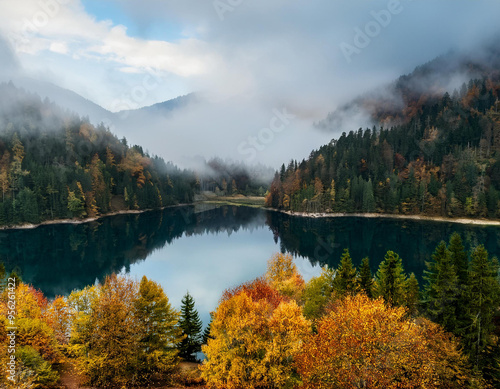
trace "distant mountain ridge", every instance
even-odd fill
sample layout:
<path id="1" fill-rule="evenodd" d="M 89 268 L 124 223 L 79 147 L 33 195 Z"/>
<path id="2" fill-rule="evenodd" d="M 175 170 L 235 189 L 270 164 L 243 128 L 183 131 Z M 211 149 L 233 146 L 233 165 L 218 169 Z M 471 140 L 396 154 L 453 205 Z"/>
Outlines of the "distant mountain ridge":
<path id="1" fill-rule="evenodd" d="M 401 76 L 393 82 L 374 91 L 368 92 L 345 104 L 329 114 L 326 118 L 317 124 L 319 128 L 328 130 L 341 128 L 345 127 L 346 119 L 358 116 L 363 117 L 374 126 L 383 125 L 388 127 L 409 122 L 431 99 L 440 98 L 447 92 L 451 95 L 460 93 L 464 83 L 468 83 L 472 79 L 480 79 L 500 76 L 500 48 L 495 45 L 490 45 L 481 51 L 480 55 L 452 52 L 440 56 L 422 65 L 418 66 L 409 74 Z"/>
<path id="2" fill-rule="evenodd" d="M 49 82 L 37 80 L 25 77 L 11 79 L 11 81 L 14 85 L 32 93 L 39 95 L 42 100 L 46 98 L 63 108 L 67 109 L 83 117 L 88 117 L 90 122 L 95 125 L 103 124 L 108 125 L 112 123 L 116 126 L 120 125 L 124 118 L 129 119 L 135 116 L 140 116 L 145 113 L 165 116 L 193 102 L 197 102 L 197 96 L 193 93 L 179 97 L 152 105 L 136 109 L 124 110 L 117 112 L 112 112 L 73 91 L 61 87 Z"/>

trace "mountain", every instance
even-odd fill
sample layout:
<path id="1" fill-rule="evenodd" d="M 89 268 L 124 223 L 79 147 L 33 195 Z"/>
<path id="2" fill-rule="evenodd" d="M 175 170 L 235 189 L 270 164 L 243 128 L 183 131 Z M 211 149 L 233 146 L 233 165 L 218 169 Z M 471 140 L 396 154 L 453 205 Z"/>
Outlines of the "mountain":
<path id="1" fill-rule="evenodd" d="M 52 83 L 25 77 L 15 77 L 10 79 L 13 84 L 29 92 L 37 94 L 42 99 L 46 98 L 61 107 L 69 110 L 83 117 L 88 118 L 90 122 L 96 125 L 103 123 L 106 126 L 112 126 L 118 130 L 127 124 L 131 119 L 135 122 L 146 119 L 148 117 L 154 118 L 158 116 L 162 117 L 182 108 L 191 103 L 197 102 L 197 96 L 193 93 L 149 106 L 144 107 L 132 110 L 124 110 L 114 113 L 70 90 L 58 86 Z"/>
<path id="2" fill-rule="evenodd" d="M 292 161 L 276 175 L 266 200 L 268 206 L 287 210 L 311 212 L 365 212 L 458 217 L 500 218 L 500 62 L 497 50 L 486 58 L 464 59 L 455 55 L 442 57 L 416 69 L 412 74 L 402 77 L 386 89 L 386 99 L 376 99 L 374 94 L 357 99 L 342 113 L 331 114 L 323 124 L 327 128 L 337 125 L 335 119 L 354 107 L 367 111 L 375 125 L 370 129 L 344 132 L 340 138 L 312 152 L 307 160 L 300 162 Z M 456 74 L 476 74 L 481 77 L 468 80 L 450 94 L 445 87 Z"/>
<path id="3" fill-rule="evenodd" d="M 95 103 L 70 90 L 63 88 L 51 83 L 24 77 L 11 79 L 14 85 L 24 89 L 28 92 L 35 93 L 42 99 L 46 98 L 61 107 L 69 110 L 81 116 L 88 117 L 90 122 L 95 124 L 106 123 L 113 121 L 115 114 L 107 110 Z"/>
<path id="4" fill-rule="evenodd" d="M 139 146 L 129 146 L 125 139 L 120 140 L 102 125 L 94 126 L 87 120 L 35 94 L 31 94 L 10 84 L 0 84 L 0 186 L 2 193 L 0 204 L 0 225 L 11 225 L 33 223 L 55 219 L 93 217 L 114 211 L 158 208 L 169 205 L 192 202 L 197 187 L 195 175 L 190 171 L 184 171 L 156 156 L 150 156 Z"/>
<path id="5" fill-rule="evenodd" d="M 473 54 L 450 52 L 416 68 L 412 73 L 400 77 L 390 84 L 369 92 L 340 107 L 328 115 L 326 119 L 318 123 L 318 127 L 327 130 L 343 128 L 347 122 L 352 123 L 352 118 L 357 117 L 369 124 L 389 126 L 407 123 L 420 113 L 424 105 L 428 105 L 437 100 L 446 92 L 455 97 L 467 88 L 467 83 L 472 79 L 495 78 L 500 74 L 500 48 L 496 45 L 487 45 L 484 49 L 477 51 Z"/>
<path id="6" fill-rule="evenodd" d="M 163 102 L 133 110 L 123 110 L 117 113 L 118 115 L 124 117 L 129 115 L 146 114 L 158 114 L 163 116 L 168 114 L 176 110 L 184 107 L 192 103 L 196 103 L 198 100 L 197 94 L 191 93 L 190 94 L 182 96 Z"/>

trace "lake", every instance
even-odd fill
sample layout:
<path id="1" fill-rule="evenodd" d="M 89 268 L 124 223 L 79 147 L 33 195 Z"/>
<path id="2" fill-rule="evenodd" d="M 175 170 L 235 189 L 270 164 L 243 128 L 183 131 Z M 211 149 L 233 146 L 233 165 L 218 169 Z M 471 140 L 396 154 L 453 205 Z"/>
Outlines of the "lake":
<path id="1" fill-rule="evenodd" d="M 139 280 L 144 275 L 160 283 L 175 307 L 179 308 L 182 297 L 188 290 L 195 299 L 196 306 L 204 323 L 208 322 L 209 312 L 215 308 L 223 290 L 265 274 L 267 260 L 277 251 L 292 253 L 299 269 L 306 280 L 320 273 L 321 265 L 337 266 L 343 249 L 348 247 L 356 265 L 366 256 L 370 256 L 372 269 L 376 271 L 387 250 L 393 250 L 401 255 L 406 272 L 414 272 L 421 281 L 426 261 L 440 240 L 447 240 L 453 231 L 459 232 L 469 248 L 483 243 L 491 254 L 498 255 L 500 251 L 500 227 L 463 225 L 452 223 L 390 219 L 372 219 L 351 217 L 331 218 L 308 218 L 248 207 L 198 205 L 172 208 L 136 214 L 109 216 L 90 223 L 46 225 L 33 229 L 0 231 L 0 260 L 4 262 L 8 271 L 16 267 L 20 270 L 23 280 L 42 290 L 47 296 L 64 295 L 100 280 L 110 273 L 127 273 Z"/>

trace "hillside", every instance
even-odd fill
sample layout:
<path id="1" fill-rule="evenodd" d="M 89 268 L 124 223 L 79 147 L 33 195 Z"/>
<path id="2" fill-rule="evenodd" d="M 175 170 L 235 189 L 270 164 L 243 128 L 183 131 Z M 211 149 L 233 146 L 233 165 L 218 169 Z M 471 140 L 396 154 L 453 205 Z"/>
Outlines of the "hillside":
<path id="1" fill-rule="evenodd" d="M 369 92 L 339 107 L 318 124 L 319 128 L 330 130 L 344 127 L 346 119 L 352 122 L 352 117 L 362 118 L 366 121 L 387 127 L 407 123 L 422 114 L 425 106 L 431 106 L 439 101 L 443 95 L 447 92 L 456 100 L 464 94 L 468 87 L 467 83 L 472 79 L 498 78 L 500 74 L 500 50 L 495 46 L 487 46 L 478 53 L 472 54 L 451 52 L 436 58 L 429 62 L 417 67 L 409 74 L 403 75 L 393 82 Z"/>
<path id="2" fill-rule="evenodd" d="M 140 146 L 129 146 L 125 138 L 120 140 L 102 125 L 95 127 L 86 120 L 60 108 L 47 99 L 43 101 L 36 95 L 32 95 L 10 84 L 1 84 L 0 90 L 0 185 L 2 192 L 0 203 L 0 225 L 10 225 L 24 223 L 37 223 L 50 219 L 91 217 L 117 210 L 158 208 L 163 206 L 192 201 L 196 184 L 194 173 L 182 170 L 158 157 L 147 155 Z"/>
<path id="3" fill-rule="evenodd" d="M 387 100 L 373 101 L 370 116 L 378 125 L 371 129 L 352 131 L 311 153 L 309 158 L 300 162 L 292 161 L 276 175 L 267 198 L 267 206 L 288 210 L 311 212 L 377 212 L 401 214 L 420 214 L 434 216 L 499 218 L 500 182 L 500 76 L 499 67 L 481 66 L 481 78 L 469 80 L 451 94 L 422 86 L 422 90 L 405 87 L 436 66 L 435 62 L 416 69 L 414 73 L 399 80 L 395 85 L 401 96 L 402 105 L 386 105 Z M 388 128 L 383 123 L 396 123 Z M 368 99 L 360 99 L 364 104 L 368 104 Z"/>

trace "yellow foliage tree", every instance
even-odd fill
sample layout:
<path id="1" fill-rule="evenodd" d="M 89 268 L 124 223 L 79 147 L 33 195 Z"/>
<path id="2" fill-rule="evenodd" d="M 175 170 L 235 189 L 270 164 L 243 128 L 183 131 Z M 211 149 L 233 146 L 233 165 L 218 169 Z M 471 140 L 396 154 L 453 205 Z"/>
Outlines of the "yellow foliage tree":
<path id="1" fill-rule="evenodd" d="M 269 284 L 279 292 L 284 295 L 292 298 L 297 301 L 300 301 L 305 287 L 305 283 L 302 277 L 299 273 L 296 266 L 293 262 L 293 257 L 289 254 L 276 253 L 267 263 L 267 271 L 265 277 Z"/>
<path id="2" fill-rule="evenodd" d="M 466 386 L 469 376 L 465 367 L 465 360 L 459 350 L 457 341 L 437 325 L 421 318 L 419 322 L 406 319 L 406 312 L 404 308 L 386 306 L 382 299 L 372 300 L 363 294 L 354 296 L 348 296 L 341 300 L 337 300 L 328 315 L 319 322 L 317 334 L 312 334 L 305 341 L 301 352 L 296 358 L 296 367 L 302 378 L 304 389 L 359 388 L 460 388 Z"/>
<path id="3" fill-rule="evenodd" d="M 207 381 L 208 388 L 240 389 L 273 388 L 290 387 L 297 383 L 297 377 L 294 373 L 293 362 L 294 357 L 299 350 L 303 339 L 310 332 L 310 323 L 302 316 L 301 309 L 294 301 L 288 302 L 283 300 L 278 306 L 264 298 L 251 298 L 244 289 L 238 293 L 221 302 L 213 316 L 208 344 L 202 347 L 207 359 L 201 369 L 203 378 Z"/>

